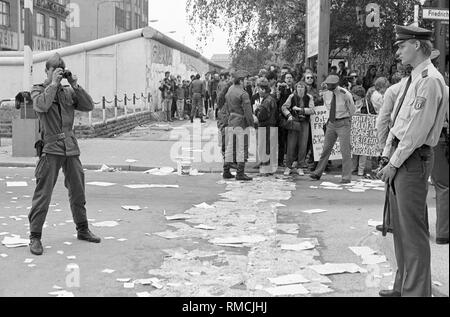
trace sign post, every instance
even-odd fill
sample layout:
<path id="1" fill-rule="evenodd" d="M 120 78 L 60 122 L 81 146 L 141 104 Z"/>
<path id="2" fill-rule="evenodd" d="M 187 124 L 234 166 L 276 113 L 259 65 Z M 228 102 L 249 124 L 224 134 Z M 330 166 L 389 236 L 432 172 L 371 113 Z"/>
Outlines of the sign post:
<path id="1" fill-rule="evenodd" d="M 427 20 L 434 20 L 435 26 L 434 43 L 434 47 L 440 51 L 440 55 L 438 58 L 438 68 L 441 73 L 444 74 L 446 70 L 445 67 L 445 56 L 448 54 L 446 46 L 446 39 L 448 31 L 449 17 L 448 1 L 444 0 L 440 0 L 435 2 L 438 6 L 434 8 L 427 7 L 423 9 L 422 19 Z"/>
<path id="2" fill-rule="evenodd" d="M 33 0 L 24 0 L 24 53 L 23 84 L 22 91 L 16 97 L 16 108 L 21 109 L 20 119 L 13 120 L 12 139 L 12 157 L 35 157 L 35 152 L 34 145 L 38 138 L 38 122 L 36 119 L 36 115 L 33 109 L 32 101 L 30 96 L 30 92 L 32 87 L 33 63 L 33 55 L 32 51 L 33 47 Z"/>

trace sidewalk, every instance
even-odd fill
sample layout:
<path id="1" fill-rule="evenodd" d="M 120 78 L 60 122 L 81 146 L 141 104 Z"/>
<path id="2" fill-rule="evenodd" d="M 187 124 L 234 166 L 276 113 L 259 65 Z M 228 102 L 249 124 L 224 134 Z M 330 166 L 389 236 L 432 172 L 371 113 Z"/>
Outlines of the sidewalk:
<path id="1" fill-rule="evenodd" d="M 145 171 L 153 168 L 168 167 L 177 168 L 177 164 L 176 157 L 181 156 L 185 157 L 205 153 L 209 148 L 214 147 L 220 152 L 218 146 L 217 135 L 210 137 L 210 142 L 205 152 L 198 152 L 196 153 L 184 151 L 171 160 L 171 151 L 174 145 L 181 150 L 180 137 L 180 133 L 186 133 L 187 130 L 192 131 L 192 124 L 186 120 L 181 122 L 175 122 L 170 125 L 174 129 L 170 131 L 166 131 L 162 123 L 154 123 L 151 125 L 143 127 L 139 127 L 132 131 L 117 138 L 105 139 L 96 138 L 94 139 L 78 139 L 81 154 L 80 158 L 84 168 L 91 170 L 98 170 L 104 164 L 125 171 Z M 11 139 L 2 138 L 0 149 L 0 167 L 36 167 L 37 157 L 28 158 L 22 157 L 12 157 L 12 144 Z M 192 167 L 203 173 L 217 173 L 222 172 L 222 162 L 213 162 L 211 163 L 193 163 Z M 216 121 L 207 121 L 209 122 L 201 128 L 207 127 L 211 129 L 216 126 Z M 202 146 L 209 139 L 203 138 L 202 142 Z M 125 162 L 128 160 L 136 160 L 132 163 Z M 191 144 L 191 148 L 199 149 Z"/>

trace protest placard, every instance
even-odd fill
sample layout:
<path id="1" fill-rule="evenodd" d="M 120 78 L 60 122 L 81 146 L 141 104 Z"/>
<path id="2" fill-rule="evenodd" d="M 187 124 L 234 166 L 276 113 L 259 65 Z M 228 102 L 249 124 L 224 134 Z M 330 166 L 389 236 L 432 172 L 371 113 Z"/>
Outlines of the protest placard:
<path id="1" fill-rule="evenodd" d="M 352 117 L 351 145 L 353 155 L 379 156 L 378 142 L 376 124 L 377 115 L 357 114 Z"/>
<path id="2" fill-rule="evenodd" d="M 326 123 L 328 119 L 328 111 L 325 106 L 320 106 L 315 108 L 316 115 L 311 115 L 311 128 L 313 148 L 314 157 L 314 161 L 319 161 L 321 154 L 323 150 L 324 140 L 325 139 L 323 127 Z M 340 150 L 340 144 L 338 139 L 333 149 L 329 159 L 332 160 L 338 160 L 343 159 Z"/>

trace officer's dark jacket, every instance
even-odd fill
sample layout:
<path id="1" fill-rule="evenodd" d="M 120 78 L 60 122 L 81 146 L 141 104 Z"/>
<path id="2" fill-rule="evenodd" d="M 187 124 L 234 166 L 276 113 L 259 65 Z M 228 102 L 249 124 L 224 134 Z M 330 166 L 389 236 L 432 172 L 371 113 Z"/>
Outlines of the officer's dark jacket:
<path id="1" fill-rule="evenodd" d="M 243 129 L 254 126 L 253 114 L 250 99 L 248 93 L 244 89 L 236 85 L 231 86 L 226 95 L 226 102 L 229 112 L 228 126 L 233 128 L 240 127 Z"/>
<path id="2" fill-rule="evenodd" d="M 93 100 L 85 90 L 78 85 L 78 88 L 66 87 L 61 85 L 57 86 L 52 84 L 47 80 L 43 84 L 33 86 L 31 94 L 33 101 L 33 107 L 36 112 L 40 122 L 41 135 L 43 135 L 45 144 L 43 153 L 65 156 L 75 156 L 80 155 L 78 144 L 74 135 L 65 138 L 54 142 L 46 142 L 45 140 L 55 136 L 64 132 L 72 131 L 74 122 L 74 110 L 86 112 L 92 111 L 94 108 Z"/>

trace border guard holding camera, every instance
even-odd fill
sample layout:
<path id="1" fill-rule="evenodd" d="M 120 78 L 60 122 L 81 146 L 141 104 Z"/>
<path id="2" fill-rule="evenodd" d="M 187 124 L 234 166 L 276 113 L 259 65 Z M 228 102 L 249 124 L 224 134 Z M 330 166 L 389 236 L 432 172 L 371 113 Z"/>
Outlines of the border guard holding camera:
<path id="1" fill-rule="evenodd" d="M 43 251 L 41 240 L 43 226 L 45 221 L 54 187 L 57 181 L 59 171 L 62 167 L 65 178 L 65 185 L 69 192 L 69 197 L 72 214 L 76 226 L 78 239 L 96 243 L 102 241 L 89 230 L 85 206 L 85 182 L 83 169 L 79 158 L 80 152 L 73 128 L 75 110 L 86 112 L 92 111 L 94 107 L 93 100 L 86 91 L 77 84 L 77 77 L 65 68 L 65 63 L 57 53 L 46 62 L 46 69 L 47 79 L 43 84 L 34 86 L 31 93 L 34 108 L 39 119 L 42 139 L 36 144 L 39 160 L 35 171 L 36 187 L 29 216 L 30 228 L 30 250 L 32 254 L 41 255 Z M 62 86 L 61 81 L 64 77 L 68 80 L 70 87 Z"/>
<path id="2" fill-rule="evenodd" d="M 397 53 L 403 65 L 411 65 L 413 70 L 410 76 L 402 80 L 402 86 L 391 117 L 391 127 L 383 154 L 390 161 L 379 173 L 383 181 L 389 184 L 397 207 L 392 209 L 393 232 L 397 269 L 393 290 L 380 290 L 380 297 L 431 297 L 432 293 L 430 261 L 431 262 L 427 208 L 426 202 L 428 190 L 428 180 L 433 166 L 433 149 L 438 143 L 444 124 L 445 111 L 448 106 L 448 92 L 445 88 L 445 82 L 443 77 L 433 65 L 430 59 L 432 48 L 432 31 L 414 26 L 396 26 L 396 44 L 398 48 Z"/>

